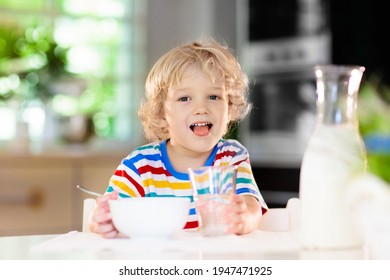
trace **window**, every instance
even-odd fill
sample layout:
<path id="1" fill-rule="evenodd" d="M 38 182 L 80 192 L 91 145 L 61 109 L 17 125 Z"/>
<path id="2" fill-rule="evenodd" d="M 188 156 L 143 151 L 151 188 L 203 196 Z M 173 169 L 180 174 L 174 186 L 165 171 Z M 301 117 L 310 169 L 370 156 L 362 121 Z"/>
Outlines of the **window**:
<path id="1" fill-rule="evenodd" d="M 87 139 L 84 137 L 78 138 L 68 134 L 71 129 L 79 129 L 83 121 L 91 126 L 94 134 L 99 139 L 139 142 L 142 134 L 137 115 L 139 101 L 144 91 L 144 82 L 146 74 L 145 25 L 146 1 L 134 0 L 0 0 L 0 119 L 7 120 L 7 130 L 0 131 L 0 141 L 12 140 L 17 133 L 11 124 L 20 121 L 28 123 L 30 138 L 34 141 L 56 141 L 65 139 L 78 142 Z M 135 139 L 133 135 L 141 135 Z"/>

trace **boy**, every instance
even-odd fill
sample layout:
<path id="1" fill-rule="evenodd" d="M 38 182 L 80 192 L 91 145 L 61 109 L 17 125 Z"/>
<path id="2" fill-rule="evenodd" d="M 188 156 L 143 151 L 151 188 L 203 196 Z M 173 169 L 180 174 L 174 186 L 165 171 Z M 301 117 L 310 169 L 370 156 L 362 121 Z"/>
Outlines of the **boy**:
<path id="1" fill-rule="evenodd" d="M 246 234 L 257 228 L 262 216 L 268 209 L 260 193 L 252 173 L 247 150 L 237 140 L 226 140 L 222 138 L 227 132 L 230 126 L 245 117 L 251 107 L 247 100 L 248 78 L 231 52 L 224 46 L 212 39 L 179 46 L 170 51 L 160 58 L 152 68 L 146 80 L 146 100 L 140 107 L 139 116 L 144 128 L 146 137 L 151 142 L 135 150 L 123 160 L 111 178 L 105 195 L 97 199 L 97 206 L 91 214 L 90 230 L 107 238 L 118 237 L 118 232 L 112 224 L 107 201 L 111 199 L 152 196 L 182 196 L 191 198 L 192 204 L 185 229 L 198 228 L 198 223 L 193 201 L 191 186 L 188 175 L 188 168 L 198 168 L 204 166 L 236 165 L 238 169 L 236 184 L 236 195 L 232 199 L 232 211 L 229 215 L 230 226 L 228 232 L 236 234 Z"/>

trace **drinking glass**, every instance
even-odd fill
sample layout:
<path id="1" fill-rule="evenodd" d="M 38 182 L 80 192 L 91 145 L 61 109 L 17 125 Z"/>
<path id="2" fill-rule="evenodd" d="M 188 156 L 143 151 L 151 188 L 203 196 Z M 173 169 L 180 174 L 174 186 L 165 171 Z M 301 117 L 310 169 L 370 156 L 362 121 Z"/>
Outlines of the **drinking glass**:
<path id="1" fill-rule="evenodd" d="M 229 225 L 228 217 L 229 213 L 230 197 L 236 193 L 236 186 L 237 166 L 207 166 L 197 169 L 189 169 L 189 175 L 193 190 L 193 194 L 200 227 L 201 234 L 205 236 L 214 236 L 226 234 L 226 230 Z"/>

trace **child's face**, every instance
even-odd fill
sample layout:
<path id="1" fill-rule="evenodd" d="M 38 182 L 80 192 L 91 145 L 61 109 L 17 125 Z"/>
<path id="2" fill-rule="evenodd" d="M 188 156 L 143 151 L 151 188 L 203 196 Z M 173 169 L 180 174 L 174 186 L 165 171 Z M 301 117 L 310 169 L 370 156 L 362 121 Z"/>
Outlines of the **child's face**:
<path id="1" fill-rule="evenodd" d="M 207 75 L 199 71 L 188 69 L 184 74 L 180 83 L 168 90 L 167 99 L 164 106 L 165 114 L 165 119 L 168 125 L 170 136 L 170 142 L 173 146 L 177 146 L 193 152 L 205 153 L 209 152 L 226 132 L 227 127 L 229 120 L 228 94 L 223 83 L 219 78 L 213 84 Z"/>

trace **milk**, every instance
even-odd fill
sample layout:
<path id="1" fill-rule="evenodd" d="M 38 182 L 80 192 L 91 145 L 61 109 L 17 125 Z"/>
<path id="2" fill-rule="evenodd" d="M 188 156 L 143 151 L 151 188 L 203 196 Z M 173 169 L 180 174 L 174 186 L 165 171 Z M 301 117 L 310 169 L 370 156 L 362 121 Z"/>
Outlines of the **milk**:
<path id="1" fill-rule="evenodd" d="M 302 204 L 301 241 L 305 248 L 323 248 L 330 249 L 358 247 L 362 245 L 362 240 L 358 233 L 352 214 L 347 204 L 346 199 L 348 180 L 365 172 L 366 162 L 364 147 L 356 125 L 346 124 L 330 125 L 322 124 L 317 126 L 309 142 L 303 158 L 300 177 L 300 196 Z"/>

